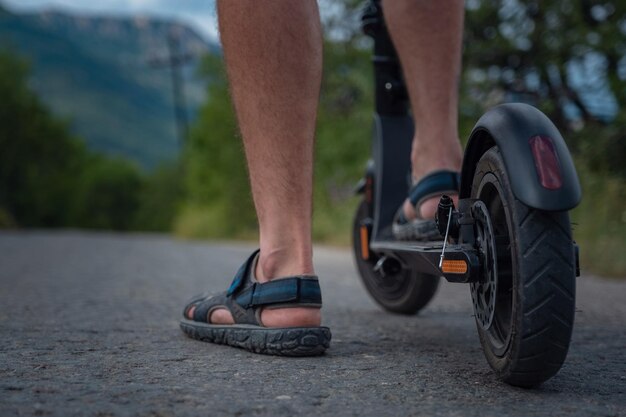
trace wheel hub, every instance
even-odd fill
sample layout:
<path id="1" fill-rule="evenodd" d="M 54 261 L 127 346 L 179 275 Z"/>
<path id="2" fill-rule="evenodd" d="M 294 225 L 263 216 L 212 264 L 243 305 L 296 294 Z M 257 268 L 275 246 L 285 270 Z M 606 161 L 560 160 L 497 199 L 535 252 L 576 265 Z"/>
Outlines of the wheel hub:
<path id="1" fill-rule="evenodd" d="M 476 201 L 472 206 L 471 211 L 475 222 L 476 240 L 476 244 L 482 267 L 482 273 L 479 281 L 470 284 L 473 306 L 477 321 L 484 330 L 488 330 L 492 325 L 494 316 L 497 294 L 497 261 L 495 238 L 492 225 L 486 205 L 481 201 Z"/>

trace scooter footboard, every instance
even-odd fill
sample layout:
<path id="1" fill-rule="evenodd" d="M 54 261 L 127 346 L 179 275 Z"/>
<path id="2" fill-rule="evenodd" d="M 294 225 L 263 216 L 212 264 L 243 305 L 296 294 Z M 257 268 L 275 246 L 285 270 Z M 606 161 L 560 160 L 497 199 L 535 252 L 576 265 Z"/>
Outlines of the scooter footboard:
<path id="1" fill-rule="evenodd" d="M 445 259 L 442 260 L 443 243 L 423 244 L 412 242 L 384 241 L 370 243 L 370 249 L 378 254 L 383 263 L 388 259 L 396 259 L 403 267 L 418 270 L 422 273 L 437 276 L 443 276 L 447 281 L 457 283 L 468 283 L 478 281 L 480 272 L 480 264 L 478 256 L 472 246 L 467 244 L 457 244 L 447 245 L 445 249 Z"/>

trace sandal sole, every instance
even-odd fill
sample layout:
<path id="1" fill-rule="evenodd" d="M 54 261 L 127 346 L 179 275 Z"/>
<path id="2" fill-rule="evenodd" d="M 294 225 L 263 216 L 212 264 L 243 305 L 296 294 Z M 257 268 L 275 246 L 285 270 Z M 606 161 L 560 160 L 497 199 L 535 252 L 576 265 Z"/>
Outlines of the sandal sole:
<path id="1" fill-rule="evenodd" d="M 279 328 L 268 328 L 250 325 L 214 325 L 183 319 L 180 323 L 180 327 L 185 334 L 194 339 L 206 342 L 227 345 L 234 347 L 245 349 L 251 352 L 272 355 L 297 357 L 304 356 L 317 356 L 323 354 L 330 344 L 331 336 L 330 328 L 324 327 L 301 327 Z"/>

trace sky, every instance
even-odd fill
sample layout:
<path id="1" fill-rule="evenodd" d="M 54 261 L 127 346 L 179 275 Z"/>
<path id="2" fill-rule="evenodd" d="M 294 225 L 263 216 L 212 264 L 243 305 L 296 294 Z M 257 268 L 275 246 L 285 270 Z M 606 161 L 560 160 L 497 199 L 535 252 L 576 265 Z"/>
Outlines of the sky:
<path id="1" fill-rule="evenodd" d="M 217 40 L 217 30 L 214 0 L 107 0 L 103 1 L 85 0 L 0 0 L 1 4 L 12 10 L 19 11 L 47 10 L 52 9 L 77 13 L 103 13 L 126 16 L 146 15 L 171 18 L 175 18 L 192 26 L 208 39 Z"/>

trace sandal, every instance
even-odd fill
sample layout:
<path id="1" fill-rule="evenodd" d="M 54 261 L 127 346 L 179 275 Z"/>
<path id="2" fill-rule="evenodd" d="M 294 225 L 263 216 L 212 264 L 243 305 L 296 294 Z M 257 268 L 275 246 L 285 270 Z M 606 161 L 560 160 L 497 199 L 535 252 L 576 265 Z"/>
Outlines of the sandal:
<path id="1" fill-rule="evenodd" d="M 317 276 L 303 275 L 280 278 L 264 283 L 257 282 L 254 275 L 259 250 L 256 250 L 238 270 L 228 291 L 215 295 L 199 295 L 188 302 L 183 312 L 184 319 L 180 323 L 180 327 L 188 336 L 198 340 L 237 347 L 257 353 L 286 356 L 313 356 L 322 354 L 329 346 L 331 333 L 328 327 L 301 327 L 269 328 L 262 325 L 260 317 L 262 308 L 315 307 L 320 308 L 322 304 L 321 294 Z M 231 312 L 236 324 L 211 324 L 209 320 L 212 312 L 218 309 L 225 309 Z M 191 320 L 188 314 L 192 307 L 196 307 Z"/>
<path id="2" fill-rule="evenodd" d="M 409 221 L 404 214 L 403 206 L 401 205 L 393 220 L 392 231 L 395 238 L 399 240 L 412 240 L 425 241 L 442 240 L 442 237 L 437 227 L 434 219 L 424 219 L 420 217 L 420 207 L 423 202 L 433 197 L 438 197 L 444 194 L 458 194 L 460 186 L 460 173 L 447 170 L 438 170 L 427 175 L 413 185 L 408 194 L 408 198 L 415 208 L 418 218 Z"/>

